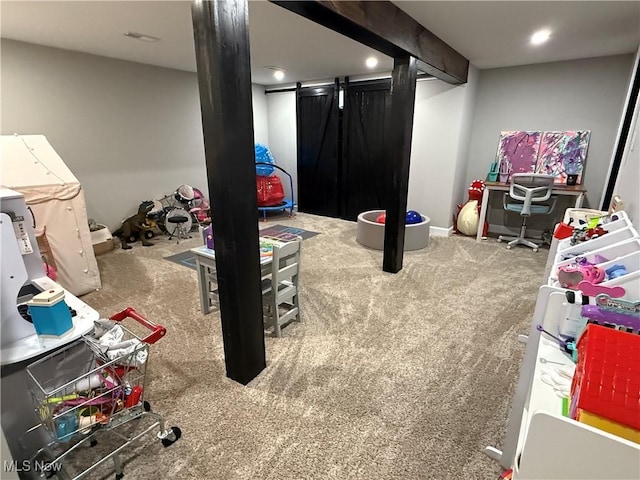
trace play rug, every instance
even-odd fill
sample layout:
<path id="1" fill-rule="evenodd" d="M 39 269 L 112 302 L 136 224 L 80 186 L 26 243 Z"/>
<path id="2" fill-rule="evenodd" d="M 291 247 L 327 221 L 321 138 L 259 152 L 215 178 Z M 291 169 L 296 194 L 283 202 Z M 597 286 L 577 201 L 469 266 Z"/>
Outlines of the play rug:
<path id="1" fill-rule="evenodd" d="M 165 259 L 178 264 L 185 266 L 194 270 L 196 270 L 196 263 L 195 254 L 189 250 L 184 252 L 183 252 L 163 258 Z"/>
<path id="2" fill-rule="evenodd" d="M 314 232 L 301 229 L 277 224 L 266 228 L 259 231 L 260 237 L 266 237 L 276 239 L 282 241 L 289 241 L 294 239 L 299 236 L 304 240 L 308 239 L 318 234 L 318 232 Z M 191 269 L 196 270 L 196 265 L 195 254 L 189 250 L 163 258 L 165 259 Z"/>

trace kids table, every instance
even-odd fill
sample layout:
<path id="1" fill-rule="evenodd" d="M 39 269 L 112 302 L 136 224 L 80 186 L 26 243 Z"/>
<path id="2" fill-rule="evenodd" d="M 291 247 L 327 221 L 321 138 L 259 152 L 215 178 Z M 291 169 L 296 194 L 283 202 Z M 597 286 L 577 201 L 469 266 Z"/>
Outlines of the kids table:
<path id="1" fill-rule="evenodd" d="M 204 245 L 190 250 L 195 254 L 196 264 L 196 269 L 198 273 L 198 277 L 199 293 L 202 313 L 205 315 L 211 313 L 210 302 L 212 294 L 211 283 L 218 283 L 215 279 L 215 250 L 209 249 Z M 259 239 L 261 245 L 260 254 L 261 279 L 271 274 L 271 268 L 272 258 L 268 248 L 262 247 L 282 243 L 266 238 Z"/>

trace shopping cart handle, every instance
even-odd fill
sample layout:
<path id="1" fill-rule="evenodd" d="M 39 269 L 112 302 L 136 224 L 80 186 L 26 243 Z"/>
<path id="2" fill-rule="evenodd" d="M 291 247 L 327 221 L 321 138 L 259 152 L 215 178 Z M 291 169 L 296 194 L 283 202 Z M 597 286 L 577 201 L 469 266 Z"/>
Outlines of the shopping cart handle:
<path id="1" fill-rule="evenodd" d="M 110 320 L 121 321 L 130 317 L 153 332 L 151 333 L 141 340 L 143 342 L 149 344 L 154 344 L 166 334 L 166 328 L 163 326 L 155 324 L 137 313 L 133 307 L 127 307 L 127 308 L 117 313 L 110 317 Z"/>

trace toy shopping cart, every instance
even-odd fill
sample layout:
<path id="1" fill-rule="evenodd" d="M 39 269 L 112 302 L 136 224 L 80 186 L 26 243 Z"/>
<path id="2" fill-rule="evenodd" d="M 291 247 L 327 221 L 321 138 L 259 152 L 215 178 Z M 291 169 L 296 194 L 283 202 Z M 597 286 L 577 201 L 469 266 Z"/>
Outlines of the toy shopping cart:
<path id="1" fill-rule="evenodd" d="M 45 429 L 47 436 L 48 444 L 37 452 L 32 461 L 48 477 L 64 468 L 63 460 L 75 450 L 86 444 L 96 446 L 98 435 L 113 430 L 121 440 L 117 448 L 110 452 L 74 478 L 82 478 L 110 458 L 114 460 L 116 479 L 122 478 L 123 474 L 119 453 L 145 434 L 157 428 L 157 436 L 165 447 L 174 443 L 182 435 L 178 427 L 165 428 L 165 421 L 161 415 L 151 411 L 151 406 L 144 398 L 146 368 L 150 346 L 165 335 L 166 329 L 147 320 L 130 307 L 110 317 L 113 321 L 97 325 L 93 332 L 28 366 L 27 370 L 33 402 L 40 424 L 29 430 Z M 138 431 L 137 424 L 133 427 L 133 434 L 123 435 L 115 429 L 145 416 L 153 419 L 153 424 Z M 131 318 L 152 332 L 143 337 L 135 334 L 120 323 L 127 318 Z M 59 454 L 53 454 L 54 450 L 63 451 Z"/>

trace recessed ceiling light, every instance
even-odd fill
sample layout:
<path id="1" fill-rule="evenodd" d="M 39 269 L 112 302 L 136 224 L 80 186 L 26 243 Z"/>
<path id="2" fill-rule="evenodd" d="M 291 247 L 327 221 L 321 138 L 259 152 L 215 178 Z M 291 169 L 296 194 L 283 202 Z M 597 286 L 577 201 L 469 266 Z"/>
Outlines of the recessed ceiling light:
<path id="1" fill-rule="evenodd" d="M 530 43 L 534 45 L 539 45 L 544 43 L 549 40 L 551 33 L 550 31 L 545 29 L 546 30 L 541 30 L 536 32 L 531 36 Z"/>
<path id="2" fill-rule="evenodd" d="M 372 56 L 367 58 L 365 63 L 368 68 L 374 68 L 377 66 L 378 62 L 377 58 L 376 58 Z"/>
<path id="3" fill-rule="evenodd" d="M 279 81 L 284 79 L 286 70 L 280 67 L 272 65 L 268 65 L 263 67 L 264 69 L 271 70 L 275 79 Z"/>
<path id="4" fill-rule="evenodd" d="M 160 41 L 161 39 L 160 38 L 136 32 L 126 32 L 125 31 L 124 36 L 138 40 L 151 43 Z"/>

